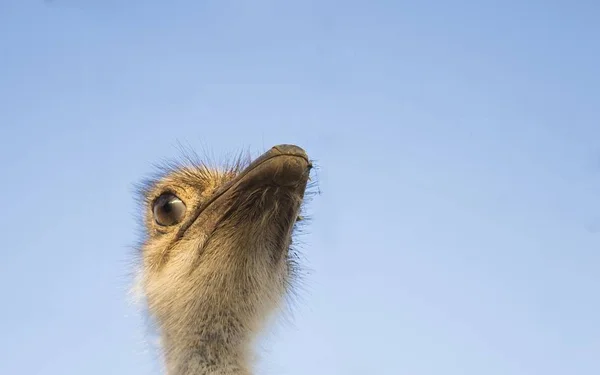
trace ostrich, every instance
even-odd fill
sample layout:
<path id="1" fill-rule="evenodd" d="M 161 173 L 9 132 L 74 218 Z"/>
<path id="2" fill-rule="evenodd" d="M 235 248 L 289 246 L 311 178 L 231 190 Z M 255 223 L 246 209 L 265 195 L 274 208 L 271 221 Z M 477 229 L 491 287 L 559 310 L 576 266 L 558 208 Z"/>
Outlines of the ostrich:
<path id="1" fill-rule="evenodd" d="M 290 246 L 312 166 L 305 151 L 296 145 L 277 145 L 246 166 L 241 161 L 224 170 L 213 169 L 201 164 L 171 168 L 163 177 L 145 184 L 142 190 L 145 236 L 141 246 L 140 276 L 141 288 L 148 310 L 158 329 L 165 368 L 168 375 L 251 375 L 252 342 L 268 318 L 278 307 L 293 278 L 295 262 Z"/>

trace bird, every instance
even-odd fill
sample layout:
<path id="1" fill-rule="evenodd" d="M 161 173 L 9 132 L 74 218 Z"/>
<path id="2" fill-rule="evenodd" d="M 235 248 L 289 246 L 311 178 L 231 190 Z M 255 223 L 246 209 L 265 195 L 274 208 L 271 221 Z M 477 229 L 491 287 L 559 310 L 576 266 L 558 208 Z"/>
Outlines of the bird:
<path id="1" fill-rule="evenodd" d="M 165 373 L 171 375 L 252 375 L 253 342 L 271 317 L 282 305 L 293 284 L 298 266 L 298 258 L 293 250 L 294 237 L 299 224 L 313 165 L 304 149 L 292 144 L 281 144 L 273 147 L 254 160 L 239 158 L 230 166 L 216 168 L 202 162 L 168 166 L 156 177 L 144 181 L 139 188 L 143 238 L 140 242 L 138 273 L 141 293 L 148 312 L 155 323 L 160 339 L 160 350 Z"/>

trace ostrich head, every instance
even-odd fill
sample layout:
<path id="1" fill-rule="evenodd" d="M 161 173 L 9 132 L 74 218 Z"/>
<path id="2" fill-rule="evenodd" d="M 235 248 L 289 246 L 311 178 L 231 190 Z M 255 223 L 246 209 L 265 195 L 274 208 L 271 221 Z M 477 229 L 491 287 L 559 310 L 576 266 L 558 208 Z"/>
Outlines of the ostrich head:
<path id="1" fill-rule="evenodd" d="M 172 168 L 162 177 L 146 184 L 143 193 L 145 239 L 141 246 L 141 286 L 149 312 L 156 323 L 160 334 L 167 372 L 171 375 L 222 374 L 249 374 L 252 340 L 270 314 L 277 308 L 288 288 L 293 271 L 294 259 L 290 252 L 292 237 L 312 165 L 303 149 L 293 145 L 280 145 L 274 147 L 249 164 L 236 163 L 234 167 L 222 170 L 213 169 L 201 164 Z"/>

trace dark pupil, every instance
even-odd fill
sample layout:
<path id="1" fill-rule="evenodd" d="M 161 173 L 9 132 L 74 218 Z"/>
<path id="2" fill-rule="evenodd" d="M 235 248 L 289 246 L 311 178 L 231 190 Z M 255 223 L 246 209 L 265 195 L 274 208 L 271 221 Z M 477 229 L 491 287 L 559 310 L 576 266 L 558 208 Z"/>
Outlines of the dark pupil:
<path id="1" fill-rule="evenodd" d="M 172 201 L 166 201 L 161 208 L 165 214 L 169 214 L 173 212 L 173 206 Z"/>

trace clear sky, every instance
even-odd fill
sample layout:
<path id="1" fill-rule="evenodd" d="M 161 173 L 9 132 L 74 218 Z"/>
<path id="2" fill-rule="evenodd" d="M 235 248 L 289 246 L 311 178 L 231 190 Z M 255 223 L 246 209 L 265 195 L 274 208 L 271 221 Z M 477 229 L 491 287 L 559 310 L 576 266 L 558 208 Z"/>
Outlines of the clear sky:
<path id="1" fill-rule="evenodd" d="M 260 345 L 258 374 L 499 375 L 600 375 L 600 3 L 592 1 L 305 1 L 1 0 L 0 5 L 0 147 L 2 258 L 0 265 L 0 375 L 159 374 L 155 354 L 148 346 L 145 322 L 126 298 L 136 231 L 133 184 L 150 173 L 155 162 L 178 155 L 177 141 L 223 156 L 247 147 L 256 154 L 279 142 L 301 144 L 318 163 L 320 193 L 309 206 L 314 221 L 303 239 L 307 268 L 311 270 L 291 318 L 274 325 Z"/>

